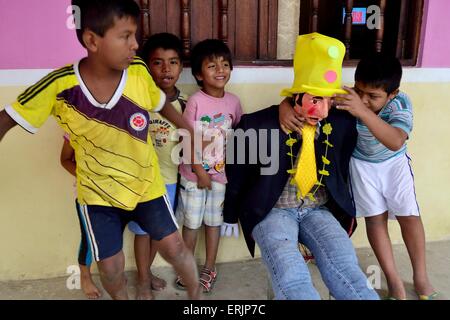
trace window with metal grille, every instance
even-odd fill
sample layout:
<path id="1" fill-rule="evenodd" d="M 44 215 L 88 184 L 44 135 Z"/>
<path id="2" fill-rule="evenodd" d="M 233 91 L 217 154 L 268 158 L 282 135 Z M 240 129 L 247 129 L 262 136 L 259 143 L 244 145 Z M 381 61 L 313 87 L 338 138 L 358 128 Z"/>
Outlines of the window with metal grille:
<path id="1" fill-rule="evenodd" d="M 300 33 L 317 32 L 334 37 L 343 41 L 347 50 L 344 64 L 353 66 L 364 54 L 372 52 L 383 52 L 394 55 L 401 60 L 403 65 L 416 65 L 419 44 L 424 0 L 344 0 L 340 1 L 332 0 L 302 0 L 300 11 Z"/>
<path id="2" fill-rule="evenodd" d="M 188 59 L 192 45 L 206 38 L 218 38 L 226 42 L 233 53 L 236 65 L 292 65 L 292 60 L 277 60 L 278 12 L 278 4 L 284 0 L 135 0 L 141 7 L 140 43 L 152 34 L 160 32 L 170 32 L 179 36 L 183 41 L 185 54 Z M 373 51 L 381 51 L 396 55 L 404 65 L 416 65 L 424 0 L 300 0 L 300 15 L 298 28 L 299 34 L 318 32 L 340 39 L 346 46 L 347 50 L 344 65 L 355 65 L 364 54 Z"/>

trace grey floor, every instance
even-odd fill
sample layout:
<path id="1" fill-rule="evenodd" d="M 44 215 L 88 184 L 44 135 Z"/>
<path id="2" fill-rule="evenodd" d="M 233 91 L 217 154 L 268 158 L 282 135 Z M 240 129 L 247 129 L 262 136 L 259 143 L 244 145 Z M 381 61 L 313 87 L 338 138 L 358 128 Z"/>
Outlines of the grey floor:
<path id="1" fill-rule="evenodd" d="M 221 264 L 217 265 L 218 273 L 218 279 L 212 292 L 204 296 L 204 300 L 266 300 L 270 295 L 267 278 L 266 270 L 260 259 Z M 0 282 L 0 300 L 32 300 L 39 299 L 50 300 L 54 299 L 63 300 L 71 300 L 86 299 L 80 289 L 69 290 L 66 285 L 67 277 L 59 278 L 28 281 L 22 281 Z M 450 298 L 450 241 L 427 242 L 427 263 L 430 279 L 435 288 L 439 293 L 439 300 L 446 300 Z M 407 292 L 407 299 L 417 300 L 412 282 L 412 271 L 406 250 L 403 245 L 395 245 L 394 250 L 397 266 L 404 281 Z M 173 270 L 169 267 L 153 268 L 153 272 L 167 281 L 168 285 L 164 291 L 154 292 L 156 300 L 167 300 L 187 299 L 186 293 L 175 288 L 173 284 L 175 277 Z M 357 253 L 362 270 L 372 279 L 371 283 L 377 287 L 376 274 L 378 267 L 378 263 L 370 248 L 357 249 Z M 309 264 L 314 283 L 323 299 L 329 299 L 328 291 L 322 282 L 317 267 L 313 264 Z M 129 292 L 132 299 L 135 295 L 135 272 L 127 272 Z M 386 295 L 386 283 L 382 273 L 377 290 L 381 296 Z M 94 281 L 100 285 L 98 276 L 94 274 Z M 110 299 L 105 293 L 101 299 Z"/>

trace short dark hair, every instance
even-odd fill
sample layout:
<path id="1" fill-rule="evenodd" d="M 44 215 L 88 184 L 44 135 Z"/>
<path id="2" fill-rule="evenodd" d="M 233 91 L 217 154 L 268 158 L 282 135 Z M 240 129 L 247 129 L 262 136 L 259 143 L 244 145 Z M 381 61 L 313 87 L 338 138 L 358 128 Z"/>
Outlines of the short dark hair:
<path id="1" fill-rule="evenodd" d="M 402 67 L 400 62 L 396 57 L 389 55 L 378 53 L 372 54 L 360 60 L 357 66 L 355 74 L 355 82 L 361 82 L 375 88 L 381 88 L 389 95 L 399 88 L 402 76 Z"/>
<path id="2" fill-rule="evenodd" d="M 83 39 L 83 33 L 88 29 L 102 37 L 103 37 L 107 30 L 114 26 L 114 19 L 116 18 L 120 19 L 124 17 L 130 17 L 138 21 L 140 13 L 140 9 L 137 3 L 132 0 L 72 0 L 72 6 L 79 6 L 81 16 L 80 19 L 80 28 L 76 29 L 77 38 L 84 48 L 85 46 Z"/>
<path id="3" fill-rule="evenodd" d="M 232 55 L 230 50 L 226 44 L 222 41 L 218 39 L 206 39 L 196 44 L 193 48 L 191 54 L 191 67 L 192 73 L 198 85 L 201 87 L 203 86 L 203 81 L 197 80 L 196 75 L 201 74 L 202 64 L 205 59 L 211 59 L 215 57 L 221 57 L 225 60 L 229 62 L 231 71 L 233 68 L 232 59 Z"/>
<path id="4" fill-rule="evenodd" d="M 292 93 L 294 94 L 290 97 L 288 97 L 288 101 L 292 107 L 295 107 L 297 98 L 298 95 L 298 100 L 302 101 L 303 97 L 305 93 L 304 92 L 302 93 Z"/>
<path id="5" fill-rule="evenodd" d="M 173 34 L 169 33 L 158 33 L 152 35 L 148 38 L 143 46 L 141 51 L 140 56 L 146 63 L 150 55 L 157 49 L 161 48 L 165 50 L 174 50 L 178 55 L 181 61 L 183 56 L 183 46 L 180 38 Z"/>

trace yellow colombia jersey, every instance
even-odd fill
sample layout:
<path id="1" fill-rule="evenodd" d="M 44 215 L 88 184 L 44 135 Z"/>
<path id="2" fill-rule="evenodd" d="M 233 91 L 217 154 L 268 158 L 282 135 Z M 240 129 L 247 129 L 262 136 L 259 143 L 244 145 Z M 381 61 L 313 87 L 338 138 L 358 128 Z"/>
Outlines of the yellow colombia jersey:
<path id="1" fill-rule="evenodd" d="M 6 112 L 21 126 L 34 134 L 50 115 L 54 116 L 59 124 L 69 135 L 71 144 L 75 151 L 78 199 L 81 204 L 111 206 L 129 210 L 134 209 L 138 203 L 148 201 L 161 196 L 165 193 L 165 187 L 160 172 L 157 158 L 149 133 L 149 111 L 158 112 L 165 104 L 165 95 L 154 83 L 143 60 L 135 58 L 128 69 L 124 70 L 119 86 L 108 104 L 99 104 L 88 90 L 79 74 L 78 63 L 61 68 L 52 72 L 22 93 L 12 105 L 5 108 Z"/>

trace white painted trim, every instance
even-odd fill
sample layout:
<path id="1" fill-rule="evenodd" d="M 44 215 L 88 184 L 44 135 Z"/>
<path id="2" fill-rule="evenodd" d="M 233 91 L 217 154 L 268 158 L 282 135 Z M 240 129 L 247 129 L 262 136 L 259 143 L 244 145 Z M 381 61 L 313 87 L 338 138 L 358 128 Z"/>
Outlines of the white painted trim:
<path id="1" fill-rule="evenodd" d="M 403 73 L 402 82 L 411 83 L 427 83 L 446 82 L 450 82 L 450 68 L 404 68 Z"/>
<path id="2" fill-rule="evenodd" d="M 231 76 L 230 84 L 284 84 L 293 82 L 293 69 L 290 67 L 235 67 Z M 5 86 L 29 86 L 37 82 L 43 77 L 53 70 L 49 69 L 18 69 L 16 70 L 0 70 L 0 87 Z M 402 83 L 425 83 L 450 82 L 450 68 L 404 68 Z M 191 68 L 185 68 L 178 83 L 181 84 L 195 84 L 195 80 L 191 74 Z M 353 83 L 353 77 L 355 68 L 344 68 L 342 77 L 344 83 Z"/>
<path id="3" fill-rule="evenodd" d="M 11 70 L 0 70 L 0 86 L 28 86 L 32 85 L 41 79 L 49 73 L 53 71 L 53 69 L 13 69 Z"/>

